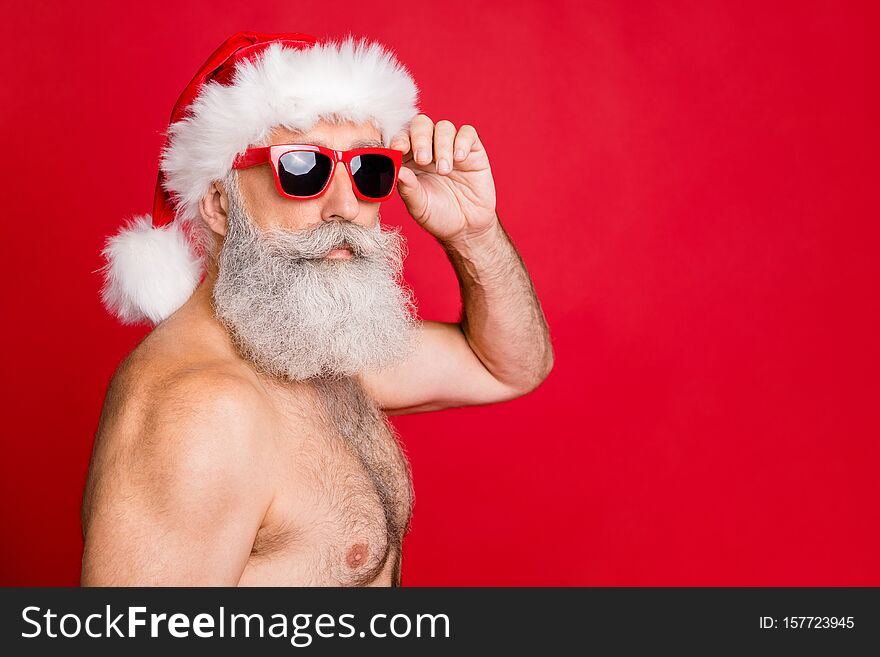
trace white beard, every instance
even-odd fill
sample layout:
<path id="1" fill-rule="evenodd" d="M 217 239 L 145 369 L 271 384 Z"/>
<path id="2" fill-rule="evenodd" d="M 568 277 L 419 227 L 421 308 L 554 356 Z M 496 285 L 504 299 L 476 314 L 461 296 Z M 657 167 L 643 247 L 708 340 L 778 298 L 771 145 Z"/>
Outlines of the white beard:
<path id="1" fill-rule="evenodd" d="M 406 243 L 398 229 L 367 229 L 348 221 L 323 221 L 315 228 L 294 232 L 281 229 L 262 230 L 249 219 L 235 184 L 228 187 L 229 201 L 227 233 L 218 257 L 218 276 L 213 292 L 214 312 L 229 332 L 241 355 L 255 364 L 258 369 L 285 380 L 300 381 L 317 377 L 337 378 L 388 366 L 401 361 L 412 351 L 416 334 L 415 303 L 411 292 L 401 278 Z M 328 260 L 323 258 L 330 250 L 347 244 L 354 254 L 351 259 Z"/>

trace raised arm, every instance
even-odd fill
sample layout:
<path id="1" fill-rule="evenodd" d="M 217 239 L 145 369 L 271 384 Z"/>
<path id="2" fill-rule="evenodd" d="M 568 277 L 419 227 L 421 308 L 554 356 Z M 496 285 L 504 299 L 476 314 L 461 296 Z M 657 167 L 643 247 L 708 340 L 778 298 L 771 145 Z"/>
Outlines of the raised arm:
<path id="1" fill-rule="evenodd" d="M 419 347 L 410 359 L 395 367 L 362 376 L 363 383 L 388 414 L 410 413 L 458 406 L 505 401 L 529 392 L 542 382 L 552 368 L 553 354 L 546 323 L 527 269 L 499 220 L 495 208 L 495 189 L 486 152 L 473 126 L 465 125 L 458 132 L 450 121 L 434 123 L 422 113 L 411 124 L 410 131 L 393 142 L 406 154 L 399 178 L 399 192 L 414 219 L 436 237 L 445 250 L 459 280 L 462 299 L 462 315 L 460 323 L 421 322 Z M 453 166 L 443 168 L 443 161 Z"/>
<path id="2" fill-rule="evenodd" d="M 552 367 L 553 355 L 545 320 L 529 276 L 515 248 L 499 222 L 496 227 L 483 236 L 468 243 L 444 245 L 459 280 L 462 299 L 462 314 L 460 323 L 421 322 L 419 346 L 412 358 L 399 366 L 365 377 L 365 385 L 389 414 L 422 412 L 457 406 L 494 403 L 515 398 L 531 391 L 543 381 Z"/>
<path id="3" fill-rule="evenodd" d="M 87 586 L 178 585 L 236 585 L 249 557 L 253 542 L 271 498 L 264 474 L 258 471 L 261 448 L 251 402 L 255 401 L 244 385 L 230 378 L 194 374 L 166 389 L 134 427 L 126 417 L 102 418 L 103 435 L 99 435 L 85 496 L 83 519 L 85 541 L 81 584 Z"/>

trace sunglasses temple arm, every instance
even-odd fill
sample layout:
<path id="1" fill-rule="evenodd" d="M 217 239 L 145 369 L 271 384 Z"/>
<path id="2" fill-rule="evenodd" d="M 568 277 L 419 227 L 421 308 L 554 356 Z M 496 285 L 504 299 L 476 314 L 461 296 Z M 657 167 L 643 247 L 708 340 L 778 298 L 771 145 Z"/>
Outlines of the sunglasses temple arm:
<path id="1" fill-rule="evenodd" d="M 270 157 L 270 147 L 258 148 L 249 149 L 236 157 L 233 163 L 233 168 L 238 169 L 252 167 L 269 161 Z"/>

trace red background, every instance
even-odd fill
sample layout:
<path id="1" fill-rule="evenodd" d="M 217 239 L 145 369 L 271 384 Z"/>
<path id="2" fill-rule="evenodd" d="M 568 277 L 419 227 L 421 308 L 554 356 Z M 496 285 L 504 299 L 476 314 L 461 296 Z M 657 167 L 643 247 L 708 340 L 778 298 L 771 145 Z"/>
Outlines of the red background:
<path id="1" fill-rule="evenodd" d="M 476 127 L 490 155 L 498 191 L 498 212 L 529 265 L 548 319 L 556 351 L 556 368 L 538 392 L 510 403 L 397 419 L 416 477 L 416 507 L 404 554 L 403 585 L 880 585 L 878 502 L 878 385 L 877 138 L 876 15 L 867 2 L 657 2 L 334 2 L 332 15 L 325 2 L 211 2 L 169 3 L 23 3 L 7 9 L 2 93 L 4 322 L 1 583 L 23 585 L 76 585 L 81 553 L 79 498 L 105 389 L 113 370 L 148 329 L 120 327 L 98 303 L 100 248 L 125 218 L 151 209 L 161 132 L 182 86 L 222 40 L 239 29 L 366 35 L 394 48 L 420 84 L 425 114 Z M 439 247 L 411 221 L 397 197 L 382 212 L 388 223 L 403 223 L 412 247 L 406 270 L 427 319 L 455 319 L 458 287 Z"/>

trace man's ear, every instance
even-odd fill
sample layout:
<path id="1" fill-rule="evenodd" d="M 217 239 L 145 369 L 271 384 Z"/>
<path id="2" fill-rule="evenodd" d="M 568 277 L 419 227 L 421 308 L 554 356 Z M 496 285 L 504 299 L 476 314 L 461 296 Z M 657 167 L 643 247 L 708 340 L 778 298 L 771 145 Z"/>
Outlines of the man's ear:
<path id="1" fill-rule="evenodd" d="M 221 182 L 216 181 L 211 184 L 208 191 L 201 199 L 199 205 L 200 213 L 203 219 L 210 228 L 216 233 L 225 237 L 227 230 L 227 218 L 228 198 Z"/>

